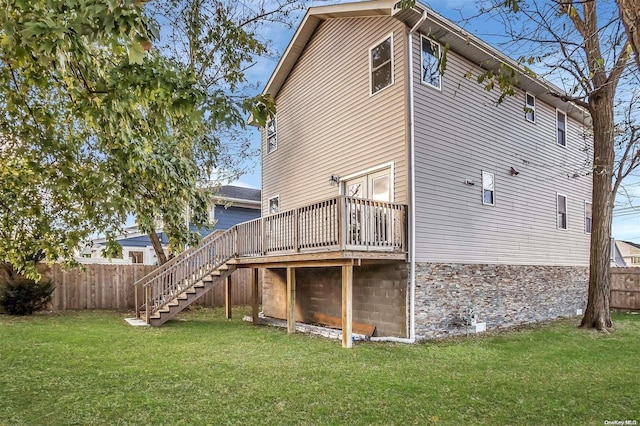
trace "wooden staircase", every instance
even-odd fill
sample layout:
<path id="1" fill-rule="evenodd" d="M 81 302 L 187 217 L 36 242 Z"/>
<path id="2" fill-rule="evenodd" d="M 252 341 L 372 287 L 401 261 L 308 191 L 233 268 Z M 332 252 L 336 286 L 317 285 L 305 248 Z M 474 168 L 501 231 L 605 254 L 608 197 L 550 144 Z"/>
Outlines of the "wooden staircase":
<path id="1" fill-rule="evenodd" d="M 236 243 L 237 229 L 235 227 L 223 233 L 213 233 L 204 238 L 198 246 L 189 249 L 159 267 L 135 283 L 136 313 L 137 318 L 143 318 L 148 325 L 159 326 L 163 324 L 207 293 L 219 283 L 223 282 L 235 269 L 235 265 L 229 265 L 228 261 L 236 257 L 237 253 Z M 137 302 L 142 289 L 142 303 Z"/>
<path id="2" fill-rule="evenodd" d="M 152 326 L 160 326 L 171 319 L 177 314 L 195 302 L 219 284 L 224 283 L 226 277 L 230 276 L 235 270 L 235 266 L 230 266 L 224 264 L 210 274 L 205 276 L 175 298 L 164 305 L 153 314 L 149 316 L 149 324 Z"/>

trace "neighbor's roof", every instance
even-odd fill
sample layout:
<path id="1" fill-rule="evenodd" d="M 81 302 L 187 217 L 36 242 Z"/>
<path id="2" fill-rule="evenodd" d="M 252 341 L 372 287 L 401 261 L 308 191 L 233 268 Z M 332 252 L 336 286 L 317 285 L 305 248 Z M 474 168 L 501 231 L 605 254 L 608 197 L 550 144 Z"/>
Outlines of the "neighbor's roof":
<path id="1" fill-rule="evenodd" d="M 242 200 L 260 202 L 261 200 L 261 190 L 257 189 L 243 187 L 230 185 L 222 185 L 216 194 L 217 198 L 228 200 Z"/>
<path id="2" fill-rule="evenodd" d="M 628 241 L 621 241 L 627 244 L 636 248 L 640 249 L 640 243 L 636 243 Z"/>
<path id="3" fill-rule="evenodd" d="M 417 29 L 424 34 L 429 34 L 443 44 L 448 44 L 450 49 L 485 69 L 497 69 L 501 63 L 505 63 L 518 72 L 520 84 L 523 89 L 533 94 L 552 106 L 563 107 L 565 103 L 548 92 L 562 95 L 563 91 L 546 80 L 529 76 L 520 64 L 485 42 L 418 2 L 412 9 L 394 9 L 397 0 L 375 0 L 362 2 L 315 7 L 309 9 L 306 14 L 265 87 L 262 94 L 269 94 L 276 97 L 316 29 L 324 21 L 331 18 L 375 16 L 392 16 L 413 28 L 420 20 L 425 11 L 428 17 Z M 568 113 L 575 118 L 581 120 L 589 120 L 588 114 L 583 108 L 576 106 Z"/>

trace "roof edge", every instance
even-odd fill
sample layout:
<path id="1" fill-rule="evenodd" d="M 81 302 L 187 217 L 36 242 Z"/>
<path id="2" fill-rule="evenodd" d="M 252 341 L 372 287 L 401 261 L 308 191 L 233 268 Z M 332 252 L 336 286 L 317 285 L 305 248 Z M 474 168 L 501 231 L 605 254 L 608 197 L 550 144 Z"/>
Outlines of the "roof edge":
<path id="1" fill-rule="evenodd" d="M 330 18 L 358 16 L 391 16 L 397 0 L 381 0 L 379 1 L 366 1 L 313 7 L 309 8 L 280 59 L 263 90 L 262 95 L 270 94 L 275 98 L 305 47 L 320 23 Z"/>

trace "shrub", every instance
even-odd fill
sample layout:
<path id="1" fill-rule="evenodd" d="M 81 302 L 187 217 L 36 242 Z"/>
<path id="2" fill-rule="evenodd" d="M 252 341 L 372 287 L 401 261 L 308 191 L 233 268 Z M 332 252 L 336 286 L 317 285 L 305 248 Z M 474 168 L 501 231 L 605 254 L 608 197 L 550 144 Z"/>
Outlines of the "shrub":
<path id="1" fill-rule="evenodd" d="M 52 282 L 43 280 L 38 282 L 24 277 L 17 274 L 11 274 L 3 277 L 0 281 L 0 304 L 9 315 L 30 315 L 37 311 L 44 309 L 47 303 L 51 301 L 53 292 L 55 287 Z"/>

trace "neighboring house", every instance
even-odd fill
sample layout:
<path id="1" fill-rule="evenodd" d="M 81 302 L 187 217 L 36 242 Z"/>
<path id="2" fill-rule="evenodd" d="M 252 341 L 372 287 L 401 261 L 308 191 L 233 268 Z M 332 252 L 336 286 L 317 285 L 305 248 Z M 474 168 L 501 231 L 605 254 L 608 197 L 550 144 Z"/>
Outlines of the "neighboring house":
<path id="1" fill-rule="evenodd" d="M 220 187 L 212 203 L 210 211 L 210 221 L 215 224 L 213 228 L 208 230 L 199 229 L 190 224 L 191 231 L 198 231 L 204 236 L 217 230 L 224 231 L 239 223 L 251 220 L 260 217 L 260 190 L 230 185 L 225 185 Z M 141 233 L 136 226 L 126 228 L 124 234 L 116 239 L 123 246 L 123 256 L 119 259 L 107 259 L 102 256 L 102 250 L 106 241 L 104 238 L 94 240 L 91 247 L 86 247 L 77 260 L 83 263 L 124 263 L 129 264 L 134 263 L 150 265 L 156 264 L 157 260 L 155 251 L 147 234 Z M 158 235 L 164 249 L 168 249 L 168 237 L 159 228 Z"/>
<path id="2" fill-rule="evenodd" d="M 591 220 L 591 199 L 589 117 L 582 109 L 551 94 L 555 87 L 525 74 L 512 59 L 419 4 L 409 10 L 396 10 L 391 0 L 310 8 L 262 93 L 274 97 L 278 114 L 262 131 L 262 218 L 236 227 L 183 258 L 182 264 L 211 264 L 210 252 L 220 253 L 219 259 L 199 276 L 241 267 L 263 270 L 263 311 L 266 316 L 287 319 L 289 332 L 295 331 L 295 321 L 320 322 L 332 316 L 343 319 L 343 346 L 350 347 L 352 322 L 376 327 L 375 336 L 408 341 L 466 333 L 468 323 L 479 321 L 491 330 L 575 314 L 586 306 Z M 175 314 L 168 302 L 195 280 L 191 277 L 165 284 L 151 277 L 147 287 L 167 289 L 146 298 L 148 322 L 157 326 Z M 486 91 L 476 78 L 486 69 L 498 69 L 503 63 L 516 69 L 522 89 L 497 106 L 498 93 Z M 439 75 L 436 60 L 447 47 L 446 73 Z"/>
<path id="3" fill-rule="evenodd" d="M 632 242 L 616 240 L 615 242 L 615 246 L 620 256 L 623 260 L 623 264 L 616 266 L 621 266 L 640 267 L 640 244 Z"/>
<path id="4" fill-rule="evenodd" d="M 613 267 L 623 267 L 627 266 L 618 247 L 616 239 L 612 239 L 611 242 L 611 261 L 610 266 Z"/>

